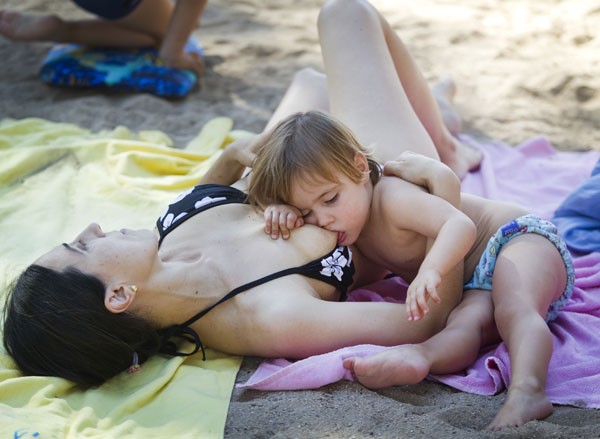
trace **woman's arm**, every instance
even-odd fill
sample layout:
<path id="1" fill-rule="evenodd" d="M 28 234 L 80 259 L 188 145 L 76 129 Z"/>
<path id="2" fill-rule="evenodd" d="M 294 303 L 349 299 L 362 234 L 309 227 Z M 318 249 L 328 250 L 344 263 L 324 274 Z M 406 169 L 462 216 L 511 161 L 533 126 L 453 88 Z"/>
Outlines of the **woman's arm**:
<path id="1" fill-rule="evenodd" d="M 250 167 L 255 156 L 255 149 L 260 138 L 260 136 L 253 135 L 236 140 L 227 146 L 201 179 L 199 183 L 204 184 L 212 183 L 226 185 L 232 185 L 241 179 L 245 170 Z"/>

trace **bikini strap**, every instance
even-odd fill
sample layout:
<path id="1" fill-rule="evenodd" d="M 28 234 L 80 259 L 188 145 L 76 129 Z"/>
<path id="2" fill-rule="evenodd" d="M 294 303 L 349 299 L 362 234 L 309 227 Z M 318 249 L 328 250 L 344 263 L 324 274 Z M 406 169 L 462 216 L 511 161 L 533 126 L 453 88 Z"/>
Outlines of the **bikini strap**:
<path id="1" fill-rule="evenodd" d="M 162 336 L 162 344 L 158 352 L 172 356 L 190 356 L 196 354 L 200 349 L 202 352 L 202 358 L 204 362 L 206 359 L 205 349 L 197 333 L 189 327 L 181 325 L 174 325 L 172 326 L 160 331 Z M 171 339 L 174 337 L 182 338 L 195 344 L 194 349 L 190 352 L 184 352 L 178 351 L 176 343 Z"/>
<path id="2" fill-rule="evenodd" d="M 202 352 L 203 360 L 206 360 L 205 350 L 200 338 L 196 332 L 189 326 L 217 306 L 243 292 L 272 280 L 294 274 L 301 274 L 303 267 L 292 267 L 269 275 L 238 287 L 231 291 L 216 302 L 193 316 L 181 324 L 171 326 L 161 331 L 163 337 L 163 341 L 160 352 L 172 356 L 189 356 L 194 354 L 201 350 Z M 195 344 L 195 348 L 189 353 L 178 351 L 175 343 L 171 340 L 174 336 L 185 339 Z"/>

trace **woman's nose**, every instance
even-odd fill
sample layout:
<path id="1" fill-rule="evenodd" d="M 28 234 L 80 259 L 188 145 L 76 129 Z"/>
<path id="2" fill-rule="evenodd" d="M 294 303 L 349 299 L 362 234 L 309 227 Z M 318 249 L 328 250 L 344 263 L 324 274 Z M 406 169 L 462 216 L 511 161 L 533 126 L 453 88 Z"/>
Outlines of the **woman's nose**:
<path id="1" fill-rule="evenodd" d="M 78 239 L 91 239 L 105 236 L 100 226 L 96 223 L 91 223 L 86 227 L 78 237 Z"/>

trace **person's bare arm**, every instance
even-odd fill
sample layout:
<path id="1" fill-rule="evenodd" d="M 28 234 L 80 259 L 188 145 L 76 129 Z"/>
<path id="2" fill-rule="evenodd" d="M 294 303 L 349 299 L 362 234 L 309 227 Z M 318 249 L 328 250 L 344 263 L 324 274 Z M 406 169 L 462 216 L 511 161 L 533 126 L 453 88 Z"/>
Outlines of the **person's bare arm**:
<path id="1" fill-rule="evenodd" d="M 189 53 L 183 52 L 188 39 L 198 24 L 199 20 L 203 13 L 208 0 L 177 0 L 175 6 L 165 37 L 159 50 L 159 57 L 170 67 L 180 68 L 193 70 L 200 77 L 204 70 L 204 62 L 201 56 L 196 53 Z"/>
<path id="2" fill-rule="evenodd" d="M 454 171 L 440 161 L 432 159 L 424 155 L 411 152 L 404 152 L 395 160 L 386 162 L 384 166 L 384 174 L 399 177 L 424 188 L 431 194 L 443 199 L 459 210 L 461 203 L 460 180 Z M 414 295 L 407 297 L 407 313 L 414 318 L 420 319 L 424 314 L 430 312 L 426 301 L 429 295 L 426 290 L 427 283 L 436 283 L 439 278 L 439 286 L 434 287 L 434 294 L 432 298 L 438 307 L 442 296 L 445 302 L 442 312 L 446 309 L 451 309 L 461 300 L 464 281 L 464 257 L 457 261 L 453 269 L 446 274 L 437 276 L 433 270 L 433 279 L 427 276 L 428 271 L 431 275 L 430 266 L 422 264 L 420 272 L 422 276 L 418 276 L 411 292 L 418 290 L 423 294 L 418 298 Z M 429 260 L 433 259 L 430 253 L 437 239 L 429 237 L 427 241 L 427 253 Z M 442 246 L 438 243 L 436 251 Z"/>
<path id="3" fill-rule="evenodd" d="M 404 152 L 395 160 L 389 161 L 385 163 L 383 171 L 384 175 L 396 176 L 426 189 L 433 195 L 440 197 L 447 201 L 456 208 L 460 209 L 460 181 L 457 175 L 447 166 L 438 160 L 433 159 L 423 155 L 411 152 Z"/>
<path id="4" fill-rule="evenodd" d="M 258 136 L 250 136 L 236 140 L 227 146 L 201 179 L 199 184 L 205 184 L 212 183 L 216 184 L 229 185 L 233 184 L 242 178 L 244 171 L 251 165 L 255 155 L 253 149 Z"/>
<path id="5" fill-rule="evenodd" d="M 429 298 L 440 304 L 442 297 L 461 297 L 462 288 L 439 295 L 437 289 L 442 283 L 442 278 L 446 283 L 448 274 L 458 277 L 449 283 L 455 285 L 462 285 L 462 266 L 466 254 L 474 243 L 476 232 L 475 225 L 466 215 L 441 198 L 430 194 L 411 185 L 403 184 L 401 190 L 387 189 L 385 194 L 384 215 L 399 229 L 410 230 L 427 238 L 427 252 L 415 277 L 409 285 L 406 304 L 409 319 L 418 320 L 430 311 L 427 302 Z M 411 206 L 408 212 L 406 206 Z"/>

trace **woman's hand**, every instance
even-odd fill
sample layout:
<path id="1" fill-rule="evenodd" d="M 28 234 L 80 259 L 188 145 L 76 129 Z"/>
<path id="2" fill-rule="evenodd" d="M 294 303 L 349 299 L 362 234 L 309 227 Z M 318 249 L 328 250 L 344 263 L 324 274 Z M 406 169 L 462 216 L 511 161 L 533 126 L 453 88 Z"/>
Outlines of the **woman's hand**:
<path id="1" fill-rule="evenodd" d="M 200 181 L 200 185 L 210 183 L 228 185 L 234 184 L 241 179 L 247 167 L 251 167 L 257 151 L 262 144 L 264 135 L 255 135 L 245 136 L 234 141 L 227 146 L 222 153 L 205 174 Z"/>
<path id="2" fill-rule="evenodd" d="M 280 204 L 278 205 L 271 205 L 266 208 L 264 212 L 265 224 L 265 233 L 270 235 L 272 239 L 278 239 L 280 235 L 284 239 L 288 239 L 290 236 L 290 231 L 304 225 L 304 221 L 299 210 L 294 207 L 289 205 Z"/>
<path id="3" fill-rule="evenodd" d="M 436 169 L 440 162 L 426 156 L 409 151 L 405 151 L 395 160 L 389 161 L 384 164 L 383 174 L 399 177 L 414 184 L 421 186 L 427 189 L 429 188 L 429 180 L 432 176 L 432 170 Z"/>
<path id="4" fill-rule="evenodd" d="M 235 161 L 241 165 L 251 168 L 258 151 L 261 148 L 271 135 L 271 131 L 267 131 L 259 134 L 253 135 L 236 140 L 227 146 L 226 150 Z"/>
<path id="5" fill-rule="evenodd" d="M 457 208 L 460 208 L 461 194 L 461 184 L 460 180 L 454 172 L 447 166 L 438 160 L 416 153 L 409 151 L 405 151 L 395 160 L 389 161 L 384 164 L 383 173 L 385 175 L 398 177 L 424 188 L 431 194 L 444 199 Z"/>
<path id="6" fill-rule="evenodd" d="M 441 282 L 441 275 L 437 270 L 429 268 L 430 269 L 421 269 L 409 286 L 405 303 L 408 320 L 419 320 L 430 311 L 427 302 L 430 298 L 437 304 L 441 303 L 441 299 L 436 291 Z"/>
<path id="7" fill-rule="evenodd" d="M 258 135 L 251 135 L 253 136 L 244 137 L 236 140 L 226 147 L 225 151 L 229 156 L 232 161 L 245 167 L 251 167 L 254 159 L 256 157 L 255 146 Z"/>

